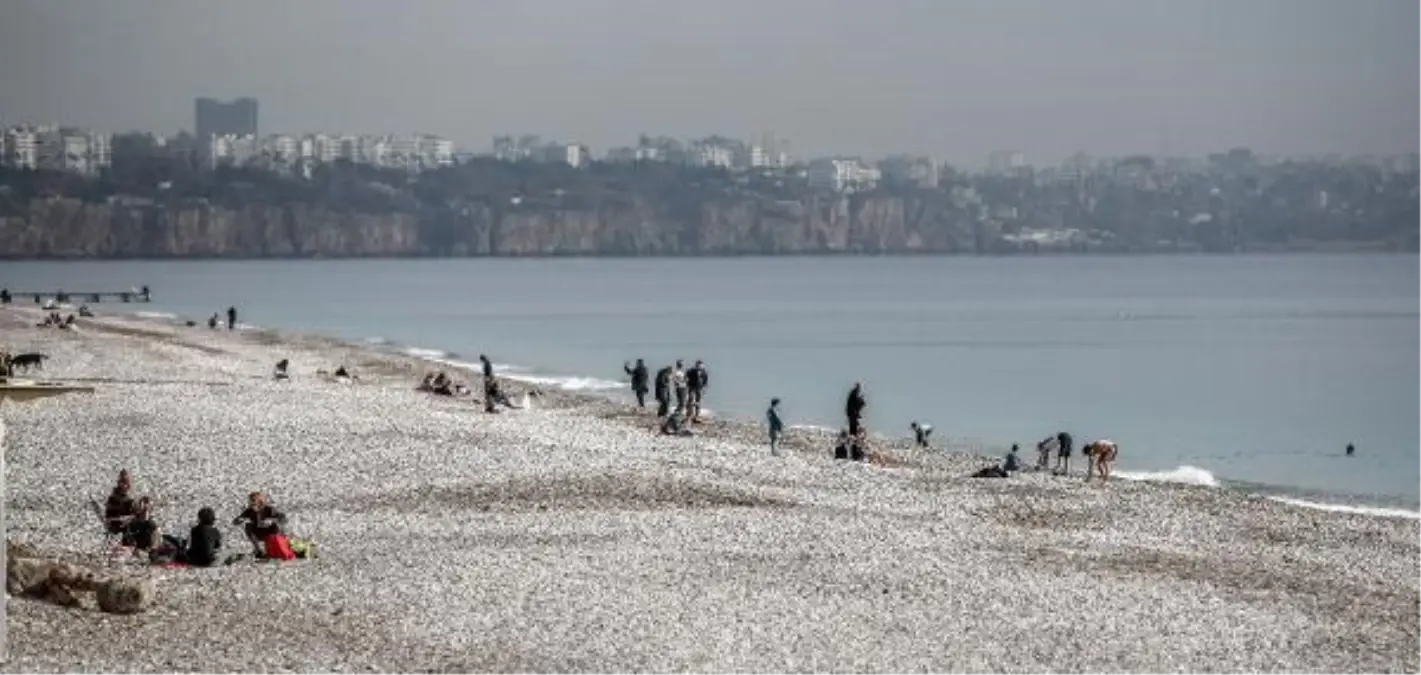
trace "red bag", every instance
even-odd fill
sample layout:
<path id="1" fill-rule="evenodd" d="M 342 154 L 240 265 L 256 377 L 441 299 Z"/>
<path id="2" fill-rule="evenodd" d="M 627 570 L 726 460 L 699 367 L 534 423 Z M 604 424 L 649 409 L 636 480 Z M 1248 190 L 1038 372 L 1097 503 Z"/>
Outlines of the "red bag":
<path id="1" fill-rule="evenodd" d="M 265 551 L 268 559 L 287 561 L 292 560 L 296 558 L 287 538 L 284 534 L 269 534 L 264 540 Z"/>

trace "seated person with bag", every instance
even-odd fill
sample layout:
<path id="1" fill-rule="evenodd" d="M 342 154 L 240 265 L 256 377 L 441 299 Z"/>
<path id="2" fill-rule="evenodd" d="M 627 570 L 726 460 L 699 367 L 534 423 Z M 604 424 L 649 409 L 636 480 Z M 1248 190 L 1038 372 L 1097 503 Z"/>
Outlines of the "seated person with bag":
<path id="1" fill-rule="evenodd" d="M 232 521 L 233 525 L 244 525 L 244 533 L 253 546 L 256 557 L 267 557 L 274 552 L 266 550 L 268 542 L 279 538 L 284 542 L 282 527 L 286 520 L 286 516 L 272 507 L 263 492 L 254 492 L 249 495 L 249 505 L 237 518 Z"/>

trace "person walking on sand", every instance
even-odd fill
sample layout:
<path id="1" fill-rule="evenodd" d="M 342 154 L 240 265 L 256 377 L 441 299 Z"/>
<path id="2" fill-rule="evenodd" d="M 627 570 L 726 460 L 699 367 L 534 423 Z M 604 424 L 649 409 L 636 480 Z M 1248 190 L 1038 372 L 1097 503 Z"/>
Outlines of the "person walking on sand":
<path id="1" fill-rule="evenodd" d="M 637 358 L 635 368 L 624 362 L 624 370 L 631 378 L 631 387 L 636 397 L 639 408 L 646 408 L 645 398 L 648 391 L 648 381 L 649 377 L 648 370 L 642 358 Z"/>
<path id="2" fill-rule="evenodd" d="M 671 383 L 673 370 L 671 366 L 665 366 L 657 372 L 654 383 L 655 387 L 655 398 L 658 404 L 657 415 L 660 419 L 666 417 L 670 411 Z"/>
<path id="3" fill-rule="evenodd" d="M 237 311 L 233 305 L 227 311 L 227 327 L 229 331 L 234 329 L 237 321 Z"/>
<path id="4" fill-rule="evenodd" d="M 485 412 L 490 413 L 496 412 L 495 404 L 496 402 L 496 383 L 494 375 L 493 365 L 486 355 L 480 354 L 478 358 L 482 365 L 483 389 L 483 393 Z"/>
<path id="5" fill-rule="evenodd" d="M 779 441 L 784 429 L 784 425 L 778 409 L 780 402 L 780 398 L 773 398 L 766 413 L 766 417 L 769 429 L 770 450 L 772 456 L 779 456 Z"/>
<path id="6" fill-rule="evenodd" d="M 862 383 L 857 381 L 851 390 L 846 402 L 846 415 L 848 419 L 849 434 L 855 437 L 859 436 L 863 430 L 862 425 L 863 412 L 867 405 Z"/>
<path id="7" fill-rule="evenodd" d="M 687 409 L 688 388 L 687 381 L 687 377 L 682 361 L 678 359 L 675 363 L 671 378 L 672 384 L 675 392 L 676 406 L 676 412 L 685 413 Z"/>

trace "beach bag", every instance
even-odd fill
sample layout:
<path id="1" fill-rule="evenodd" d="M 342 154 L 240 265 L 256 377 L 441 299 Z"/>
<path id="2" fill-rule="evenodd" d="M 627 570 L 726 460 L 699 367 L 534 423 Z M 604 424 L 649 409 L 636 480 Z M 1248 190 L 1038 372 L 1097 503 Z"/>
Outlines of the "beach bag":
<path id="1" fill-rule="evenodd" d="M 288 543 L 296 558 L 301 559 L 309 559 L 317 557 L 315 548 L 313 543 L 305 539 L 290 537 Z"/>
<path id="2" fill-rule="evenodd" d="M 294 560 L 296 557 L 286 536 L 280 533 L 268 535 L 264 540 L 265 552 L 268 559 L 285 561 Z"/>

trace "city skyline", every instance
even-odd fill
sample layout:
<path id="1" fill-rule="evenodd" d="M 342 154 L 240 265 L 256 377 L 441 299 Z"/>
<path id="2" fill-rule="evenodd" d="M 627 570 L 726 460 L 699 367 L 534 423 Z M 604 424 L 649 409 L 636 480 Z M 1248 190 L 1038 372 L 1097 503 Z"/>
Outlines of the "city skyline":
<path id="1" fill-rule="evenodd" d="M 716 133 L 752 140 L 770 132 L 792 141 L 795 156 L 925 154 L 951 163 L 982 164 L 993 151 L 1021 151 L 1033 162 L 1054 163 L 1080 150 L 1099 155 L 1150 154 L 1203 155 L 1239 145 L 1277 155 L 1392 154 L 1417 150 L 1417 4 L 1384 0 L 1344 3 L 1318 1 L 1242 3 L 1085 0 L 1062 3 L 897 2 L 883 7 L 827 0 L 809 4 L 787 0 L 755 6 L 734 0 L 715 4 L 599 0 L 559 5 L 556 14 L 504 2 L 313 2 L 290 4 L 137 1 L 111 5 L 52 0 L 14 3 L 0 20 L 0 59 L 29 66 L 0 71 L 0 87 L 26 93 L 0 100 L 0 124 L 54 121 L 117 132 L 193 130 L 193 99 L 253 97 L 261 101 L 262 132 L 433 133 L 452 139 L 460 148 L 483 149 L 496 134 L 532 133 L 605 150 L 632 142 L 640 132 L 690 138 Z M 319 18 L 321 39 L 300 39 Z"/>

